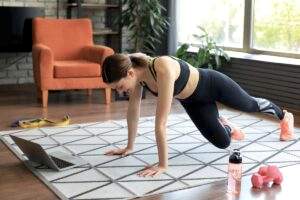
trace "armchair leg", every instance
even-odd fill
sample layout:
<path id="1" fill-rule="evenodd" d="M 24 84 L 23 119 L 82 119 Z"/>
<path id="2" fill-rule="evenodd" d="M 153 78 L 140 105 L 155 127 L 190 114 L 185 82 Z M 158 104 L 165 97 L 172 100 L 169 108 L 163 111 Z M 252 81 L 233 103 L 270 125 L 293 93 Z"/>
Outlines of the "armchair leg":
<path id="1" fill-rule="evenodd" d="M 105 102 L 106 104 L 110 104 L 111 102 L 111 88 L 105 88 Z"/>
<path id="2" fill-rule="evenodd" d="M 87 95 L 90 96 L 92 95 L 92 89 L 88 89 L 87 91 Z"/>
<path id="3" fill-rule="evenodd" d="M 45 108 L 47 107 L 48 103 L 48 90 L 42 90 L 42 107 Z"/>

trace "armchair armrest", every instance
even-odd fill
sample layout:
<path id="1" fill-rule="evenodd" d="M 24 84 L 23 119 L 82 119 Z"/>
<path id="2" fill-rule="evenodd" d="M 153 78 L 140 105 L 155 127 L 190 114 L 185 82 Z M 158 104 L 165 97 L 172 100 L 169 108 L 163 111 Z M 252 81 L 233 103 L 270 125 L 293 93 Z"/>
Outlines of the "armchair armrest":
<path id="1" fill-rule="evenodd" d="M 114 54 L 114 50 L 108 47 L 99 45 L 96 45 L 92 46 L 87 46 L 83 47 L 82 51 L 84 59 L 94 62 L 98 62 L 101 66 L 103 62 L 106 57 Z"/>
<path id="2" fill-rule="evenodd" d="M 42 87 L 42 85 L 41 80 L 45 81 L 45 80 L 54 78 L 53 77 L 53 61 L 54 63 L 53 53 L 51 49 L 47 46 L 42 44 L 36 44 L 32 46 L 33 65 L 34 77 L 37 84 L 41 87 Z"/>

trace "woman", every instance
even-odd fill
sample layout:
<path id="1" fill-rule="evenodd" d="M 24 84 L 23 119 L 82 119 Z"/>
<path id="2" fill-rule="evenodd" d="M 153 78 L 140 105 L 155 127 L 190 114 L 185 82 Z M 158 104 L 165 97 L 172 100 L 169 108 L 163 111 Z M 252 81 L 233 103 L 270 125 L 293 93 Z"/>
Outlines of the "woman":
<path id="1" fill-rule="evenodd" d="M 281 120 L 281 140 L 288 140 L 292 139 L 293 133 L 293 114 L 282 110 L 272 102 L 262 98 L 256 98 L 249 95 L 235 82 L 224 74 L 213 70 L 205 69 L 196 69 L 184 61 L 170 56 L 163 56 L 153 58 L 141 53 L 134 54 L 117 54 L 107 57 L 104 62 L 102 68 L 102 77 L 104 81 L 119 92 L 128 92 L 130 95 L 127 115 L 128 131 L 128 143 L 126 148 L 120 149 L 114 149 L 105 153 L 108 155 L 120 155 L 125 156 L 133 151 L 135 137 L 136 137 L 138 121 L 140 112 L 141 94 L 143 85 L 152 93 L 158 97 L 157 102 L 155 124 L 155 132 L 159 161 L 158 165 L 147 167 L 137 174 L 141 176 L 152 176 L 157 175 L 165 171 L 168 166 L 168 147 L 166 139 L 166 129 L 167 117 L 170 111 L 173 96 L 178 99 L 195 125 L 207 140 L 219 148 L 227 148 L 230 144 L 231 138 L 239 140 L 244 138 L 243 132 L 225 119 L 219 116 L 216 101 L 225 105 L 244 112 L 257 112 L 268 113 Z"/>

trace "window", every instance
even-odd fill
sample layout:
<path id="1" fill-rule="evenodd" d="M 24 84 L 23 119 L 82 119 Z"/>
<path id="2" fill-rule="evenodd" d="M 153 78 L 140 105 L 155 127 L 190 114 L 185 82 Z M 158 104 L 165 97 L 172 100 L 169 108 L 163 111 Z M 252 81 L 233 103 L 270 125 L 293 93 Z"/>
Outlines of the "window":
<path id="1" fill-rule="evenodd" d="M 255 0 L 254 7 L 253 46 L 253 48 L 257 49 L 282 52 L 295 53 L 300 52 L 300 0 Z"/>
<path id="2" fill-rule="evenodd" d="M 243 30 L 244 2 L 240 0 L 209 0 L 211 1 L 203 0 L 184 0 L 178 1 L 178 5 L 180 12 L 178 13 L 179 25 L 179 30 L 178 34 L 179 42 L 184 43 L 192 43 L 197 44 L 197 40 L 192 35 L 201 33 L 198 27 L 199 26 L 203 27 L 215 40 L 218 44 L 223 46 L 238 47 L 242 48 L 243 40 Z"/>
<path id="3" fill-rule="evenodd" d="M 223 46 L 225 49 L 241 51 L 251 53 L 261 53 L 270 54 L 300 58 L 300 0 L 209 0 L 180 0 L 178 3 L 178 39 L 179 43 L 188 43 L 198 45 L 197 40 L 193 35 L 201 33 L 198 26 L 203 27 L 216 42 L 219 46 Z"/>

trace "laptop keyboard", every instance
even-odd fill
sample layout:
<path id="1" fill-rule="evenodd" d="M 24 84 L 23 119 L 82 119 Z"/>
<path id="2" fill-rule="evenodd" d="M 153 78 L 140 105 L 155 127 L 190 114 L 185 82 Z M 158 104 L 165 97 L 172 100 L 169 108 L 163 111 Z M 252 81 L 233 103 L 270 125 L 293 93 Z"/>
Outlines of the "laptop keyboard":
<path id="1" fill-rule="evenodd" d="M 59 168 L 64 168 L 74 165 L 74 164 L 60 159 L 55 157 L 51 156 L 51 158 Z"/>

